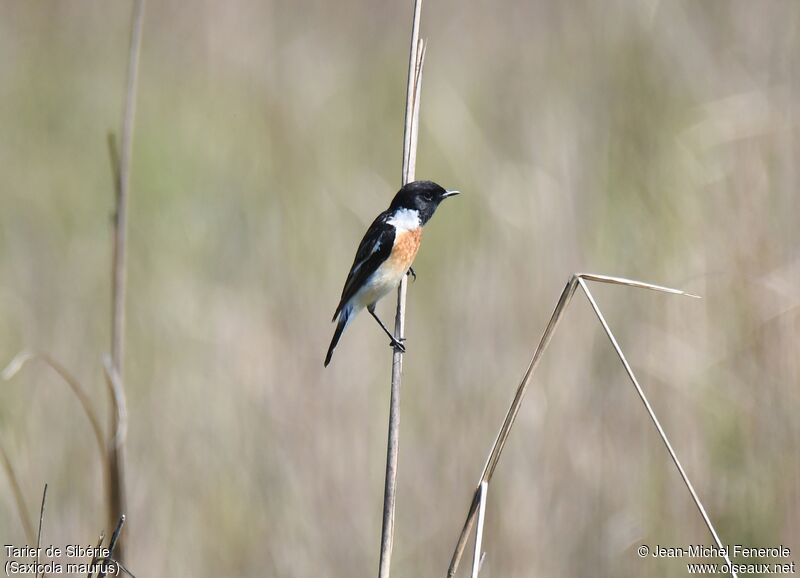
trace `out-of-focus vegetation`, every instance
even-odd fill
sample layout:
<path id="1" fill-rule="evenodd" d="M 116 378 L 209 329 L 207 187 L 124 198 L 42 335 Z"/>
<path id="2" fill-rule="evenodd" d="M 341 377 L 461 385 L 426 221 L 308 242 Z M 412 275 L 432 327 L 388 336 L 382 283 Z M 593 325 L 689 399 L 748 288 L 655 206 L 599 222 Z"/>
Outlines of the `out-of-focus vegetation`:
<path id="1" fill-rule="evenodd" d="M 534 345 L 569 274 L 579 269 L 633 277 L 701 293 L 702 302 L 607 286 L 595 292 L 725 542 L 787 546 L 800 553 L 800 389 L 800 194 L 800 4 L 793 1 L 436 2 L 425 4 L 422 29 L 429 42 L 423 91 L 417 175 L 465 192 L 436 214 L 426 234 L 409 294 L 394 576 L 443 576 L 483 461 Z M 130 215 L 127 383 L 129 411 L 127 562 L 138 576 L 357 576 L 377 569 L 390 361 L 386 339 L 365 315 L 348 329 L 328 370 L 321 365 L 333 327 L 328 323 L 357 243 L 371 219 L 387 205 L 399 182 L 410 2 L 185 2 L 168 0 L 147 4 L 134 149 Z M 0 10 L 0 361 L 26 348 L 49 352 L 74 372 L 106 410 L 100 355 L 108 349 L 112 185 L 105 134 L 120 125 L 130 14 L 127 2 L 5 0 Z M 685 560 L 639 560 L 634 547 L 712 542 L 591 311 L 579 295 L 536 376 L 492 485 L 486 540 L 488 576 L 683 576 Z M 30 366 L 0 389 L 0 433 L 35 511 L 44 481 L 50 482 L 45 537 L 54 544 L 93 543 L 105 517 L 101 473 L 92 433 L 75 400 L 44 366 Z M 0 537 L 5 544 L 25 542 L 6 479 L 0 480 Z M 378 308 L 387 321 L 394 311 L 389 299 Z"/>

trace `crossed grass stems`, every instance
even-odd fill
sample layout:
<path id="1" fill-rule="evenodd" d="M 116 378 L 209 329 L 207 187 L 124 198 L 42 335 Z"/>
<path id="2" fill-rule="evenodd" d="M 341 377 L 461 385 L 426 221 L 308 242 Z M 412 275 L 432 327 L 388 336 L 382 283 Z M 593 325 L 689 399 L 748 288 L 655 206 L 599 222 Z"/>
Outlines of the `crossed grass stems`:
<path id="1" fill-rule="evenodd" d="M 588 286 L 588 281 L 617 285 L 621 285 L 696 298 L 700 297 L 675 289 L 623 278 L 584 273 L 576 273 L 570 277 L 557 303 L 553 313 L 521 381 L 488 456 L 468 511 L 466 519 L 453 554 L 447 574 L 448 578 L 455 576 L 469 537 L 477 518 L 477 526 L 473 552 L 471 578 L 478 578 L 486 554 L 481 550 L 489 485 L 533 375 L 565 311 L 579 286 L 586 296 L 604 331 L 612 345 L 674 464 L 678 471 L 716 545 L 720 549 L 733 577 L 738 578 L 719 536 L 650 403 L 592 294 Z"/>

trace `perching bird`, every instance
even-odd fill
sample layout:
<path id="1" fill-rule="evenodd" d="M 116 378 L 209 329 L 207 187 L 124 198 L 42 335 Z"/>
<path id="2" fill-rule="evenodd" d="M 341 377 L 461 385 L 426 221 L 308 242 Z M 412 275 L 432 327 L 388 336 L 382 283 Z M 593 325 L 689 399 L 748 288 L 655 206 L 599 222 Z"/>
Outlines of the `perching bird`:
<path id="1" fill-rule="evenodd" d="M 423 227 L 430 219 L 438 206 L 445 198 L 455 195 L 460 191 L 448 191 L 432 181 L 414 181 L 403 186 L 395 196 L 388 209 L 380 214 L 369 227 L 359 246 L 352 266 L 346 280 L 340 301 L 332 320 L 338 322 L 324 362 L 325 367 L 329 364 L 334 350 L 344 330 L 353 319 L 365 306 L 391 340 L 390 345 L 404 352 L 404 346 L 397 340 L 376 315 L 375 308 L 377 301 L 397 287 L 404 276 L 409 272 L 420 245 Z"/>

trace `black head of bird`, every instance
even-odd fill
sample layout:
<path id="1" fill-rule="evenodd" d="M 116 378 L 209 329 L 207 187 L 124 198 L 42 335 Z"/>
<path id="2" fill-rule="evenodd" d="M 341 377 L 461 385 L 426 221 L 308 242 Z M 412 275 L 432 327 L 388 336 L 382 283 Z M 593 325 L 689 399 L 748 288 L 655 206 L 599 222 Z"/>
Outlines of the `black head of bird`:
<path id="1" fill-rule="evenodd" d="M 433 215 L 436 209 L 444 199 L 459 194 L 459 191 L 447 190 L 434 182 L 424 180 L 411 182 L 402 187 L 395 196 L 390 204 L 389 211 L 400 209 L 406 209 L 417 212 L 420 225 L 424 225 Z"/>

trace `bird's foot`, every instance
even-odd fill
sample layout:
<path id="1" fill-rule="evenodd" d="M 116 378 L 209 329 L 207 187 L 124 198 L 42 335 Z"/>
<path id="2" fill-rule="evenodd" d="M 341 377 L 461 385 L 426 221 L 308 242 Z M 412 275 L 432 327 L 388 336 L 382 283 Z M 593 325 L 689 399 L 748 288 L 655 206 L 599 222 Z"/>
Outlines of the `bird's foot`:
<path id="1" fill-rule="evenodd" d="M 404 337 L 399 339 L 392 337 L 390 342 L 390 346 L 396 351 L 403 353 L 407 352 L 403 343 L 406 339 Z"/>
<path id="2" fill-rule="evenodd" d="M 415 272 L 413 268 L 409 267 L 408 271 L 407 271 L 406 275 L 409 275 L 413 277 L 413 281 L 415 282 L 417 277 Z"/>

